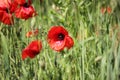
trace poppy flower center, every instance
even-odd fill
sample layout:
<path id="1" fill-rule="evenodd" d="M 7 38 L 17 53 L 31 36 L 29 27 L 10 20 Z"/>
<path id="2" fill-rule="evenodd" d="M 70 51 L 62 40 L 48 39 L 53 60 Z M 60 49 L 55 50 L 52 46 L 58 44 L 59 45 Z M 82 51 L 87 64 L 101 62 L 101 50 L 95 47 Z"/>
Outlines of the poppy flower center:
<path id="1" fill-rule="evenodd" d="M 58 40 L 64 40 L 65 35 L 61 33 L 59 34 L 58 35 Z"/>
<path id="2" fill-rule="evenodd" d="M 29 7 L 28 3 L 25 3 L 23 6 L 27 8 L 28 7 Z"/>
<path id="3" fill-rule="evenodd" d="M 5 9 L 6 13 L 9 13 L 9 10 L 7 8 Z"/>

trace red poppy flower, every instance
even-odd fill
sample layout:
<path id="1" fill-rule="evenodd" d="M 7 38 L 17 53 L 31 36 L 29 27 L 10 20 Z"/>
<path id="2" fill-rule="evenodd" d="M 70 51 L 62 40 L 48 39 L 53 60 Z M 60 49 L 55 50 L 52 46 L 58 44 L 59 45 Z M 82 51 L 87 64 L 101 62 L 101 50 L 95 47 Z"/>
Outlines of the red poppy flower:
<path id="1" fill-rule="evenodd" d="M 14 23 L 13 21 L 13 17 L 12 14 L 9 13 L 5 10 L 0 10 L 0 21 L 4 23 L 5 24 L 6 24 L 10 25 Z"/>
<path id="2" fill-rule="evenodd" d="M 9 12 L 11 12 L 10 9 L 12 5 L 12 4 L 11 0 L 2 0 L 4 1 L 0 0 L 0 21 L 4 23 L 5 24 L 6 24 L 10 25 L 14 23 L 12 13 Z"/>
<path id="3" fill-rule="evenodd" d="M 61 26 L 55 26 L 51 28 L 48 33 L 48 42 L 51 48 L 57 51 L 62 51 L 66 46 L 69 50 L 74 44 L 74 41 L 73 40 L 68 34 L 67 30 L 66 30 Z"/>
<path id="4" fill-rule="evenodd" d="M 101 8 L 101 12 L 103 15 L 106 11 L 106 8 L 104 7 Z"/>
<path id="5" fill-rule="evenodd" d="M 112 11 L 112 10 L 110 6 L 106 7 L 102 7 L 101 9 L 101 13 L 104 14 L 106 11 L 109 15 Z"/>
<path id="6" fill-rule="evenodd" d="M 27 38 L 38 35 L 39 30 L 37 29 L 35 30 L 33 30 L 26 33 L 26 37 L 29 37 Z"/>
<path id="7" fill-rule="evenodd" d="M 38 55 L 41 49 L 42 49 L 42 45 L 41 41 L 37 40 L 34 41 L 32 41 L 24 50 L 23 48 L 22 54 L 22 58 L 23 60 L 28 57 L 33 58 L 37 55 Z"/>
<path id="8" fill-rule="evenodd" d="M 109 15 L 112 11 L 111 7 L 108 6 L 107 8 L 107 12 Z"/>
<path id="9" fill-rule="evenodd" d="M 9 9 L 10 11 L 10 13 L 14 13 L 18 7 L 18 4 L 14 1 L 12 1 L 12 2 Z"/>
<path id="10" fill-rule="evenodd" d="M 27 19 L 36 15 L 36 12 L 32 5 L 29 5 L 32 3 L 30 1 L 32 0 L 29 0 L 29 1 L 23 4 L 21 2 L 20 8 L 19 8 L 15 11 L 15 15 L 17 18 L 26 19 Z M 21 0 L 21 1 L 22 1 L 23 0 Z"/>
<path id="11" fill-rule="evenodd" d="M 34 32 L 30 31 L 26 33 L 26 37 L 28 37 L 28 38 L 32 36 L 34 34 L 32 33 Z"/>

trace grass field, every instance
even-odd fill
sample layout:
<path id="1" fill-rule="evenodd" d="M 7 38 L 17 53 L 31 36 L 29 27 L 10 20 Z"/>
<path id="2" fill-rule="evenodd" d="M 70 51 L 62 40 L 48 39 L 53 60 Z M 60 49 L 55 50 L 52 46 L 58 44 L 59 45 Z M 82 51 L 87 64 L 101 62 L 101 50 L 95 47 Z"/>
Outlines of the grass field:
<path id="1" fill-rule="evenodd" d="M 102 1 L 98 0 L 33 0 L 32 6 L 33 5 L 38 15 L 31 18 L 27 20 L 17 19 L 15 19 L 15 24 L 10 26 L 6 25 L 1 22 L 0 25 L 0 80 L 120 80 L 120 44 L 119 46 L 120 38 L 120 1 L 118 0 L 106 0 Z M 60 25 L 65 27 L 64 28 L 68 31 L 69 35 L 73 38 L 74 42 L 74 46 L 70 49 L 69 50 L 65 49 L 65 50 L 61 52 L 57 52 L 51 49 L 48 44 L 47 41 L 47 35 L 48 31 L 51 27 L 56 25 Z M 42 50 L 41 50 L 39 55 L 32 59 L 28 58 L 24 60 L 22 60 L 21 55 L 23 49 L 27 46 L 30 41 L 38 39 L 42 41 L 42 46 L 43 44 Z M 29 37 L 31 38 L 26 38 L 26 33 L 30 30 L 34 29 L 36 28 L 40 29 L 39 30 L 39 34 L 37 36 Z M 100 9 L 104 7 L 106 8 L 105 13 L 102 13 Z M 107 9 L 108 5 L 110 7 L 111 11 Z"/>

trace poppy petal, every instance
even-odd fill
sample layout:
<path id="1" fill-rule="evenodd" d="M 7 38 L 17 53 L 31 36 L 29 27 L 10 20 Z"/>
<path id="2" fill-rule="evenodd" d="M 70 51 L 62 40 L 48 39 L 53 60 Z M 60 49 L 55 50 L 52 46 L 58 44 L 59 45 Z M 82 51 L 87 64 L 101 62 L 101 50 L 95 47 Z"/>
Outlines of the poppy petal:
<path id="1" fill-rule="evenodd" d="M 4 9 L 9 8 L 10 8 L 10 4 L 13 2 L 10 0 L 0 0 L 0 8 Z"/>
<path id="2" fill-rule="evenodd" d="M 3 15 L 2 22 L 6 24 L 10 25 L 14 23 L 13 21 L 13 17 L 12 14 L 10 14 L 4 13 Z"/>
<path id="3" fill-rule="evenodd" d="M 66 42 L 65 46 L 69 49 L 70 48 L 74 45 L 74 43 L 73 39 L 69 36 L 66 37 Z"/>
<path id="4" fill-rule="evenodd" d="M 101 9 L 101 13 L 104 14 L 106 12 L 106 8 L 102 7 Z"/>
<path id="5" fill-rule="evenodd" d="M 0 10 L 0 19 L 1 21 L 4 13 L 4 11 L 2 10 Z"/>
<path id="6" fill-rule="evenodd" d="M 28 53 L 27 55 L 28 51 L 28 49 L 24 49 L 22 52 L 22 60 L 23 60 L 28 57 Z"/>
<path id="7" fill-rule="evenodd" d="M 36 15 L 36 13 L 33 7 L 32 6 L 26 7 L 22 6 L 15 11 L 15 15 L 17 18 L 26 19 L 27 19 Z"/>
<path id="8" fill-rule="evenodd" d="M 108 14 L 110 14 L 112 11 L 111 7 L 108 6 L 107 9 Z"/>
<path id="9" fill-rule="evenodd" d="M 29 45 L 28 47 L 32 49 L 37 51 L 38 49 L 38 52 L 40 48 L 41 50 L 42 45 L 41 41 L 37 40 L 36 41 L 32 41 Z"/>
<path id="10" fill-rule="evenodd" d="M 68 35 L 68 32 L 61 26 L 54 26 L 49 30 L 48 34 L 48 38 L 51 39 L 56 38 L 56 36 L 60 33 L 65 34 L 63 35 Z"/>
<path id="11" fill-rule="evenodd" d="M 36 41 L 32 41 L 27 47 L 28 48 L 25 48 L 22 52 L 22 58 L 23 60 L 29 56 L 30 58 L 34 58 L 37 54 L 38 55 L 42 47 L 42 43 L 38 40 L 34 40 Z"/>
<path id="12" fill-rule="evenodd" d="M 49 43 L 51 48 L 57 51 L 59 51 L 63 50 L 65 43 L 65 41 L 55 41 L 51 40 L 50 43 Z"/>
<path id="13" fill-rule="evenodd" d="M 16 3 L 20 5 L 22 5 L 26 3 L 26 0 L 15 0 Z"/>
<path id="14" fill-rule="evenodd" d="M 26 33 L 26 37 L 31 37 L 33 33 L 34 32 L 30 31 Z"/>
<path id="15" fill-rule="evenodd" d="M 28 52 L 28 54 L 27 55 L 31 58 L 33 58 L 39 53 L 35 51 L 29 49 Z"/>
<path id="16" fill-rule="evenodd" d="M 5 24 L 6 24 L 10 25 L 14 23 L 13 17 L 12 14 L 10 14 L 4 11 L 5 10 L 0 10 L 0 21 L 4 23 Z"/>
<path id="17" fill-rule="evenodd" d="M 11 4 L 10 8 L 8 9 L 10 9 L 10 13 L 14 13 L 18 7 L 18 5 L 14 0 Z"/>

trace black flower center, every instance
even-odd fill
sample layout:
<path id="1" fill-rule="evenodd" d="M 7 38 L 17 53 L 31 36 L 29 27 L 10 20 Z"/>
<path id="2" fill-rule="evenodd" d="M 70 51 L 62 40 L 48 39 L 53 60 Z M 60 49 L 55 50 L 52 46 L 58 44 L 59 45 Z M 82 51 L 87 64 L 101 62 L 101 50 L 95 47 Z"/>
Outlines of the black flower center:
<path id="1" fill-rule="evenodd" d="M 29 4 L 27 3 L 26 2 L 23 6 L 27 8 L 28 6 L 29 8 Z"/>
<path id="2" fill-rule="evenodd" d="M 59 34 L 58 35 L 58 40 L 64 40 L 65 35 L 61 33 Z"/>
<path id="3" fill-rule="evenodd" d="M 9 10 L 7 8 L 5 9 L 6 13 L 9 13 Z"/>

